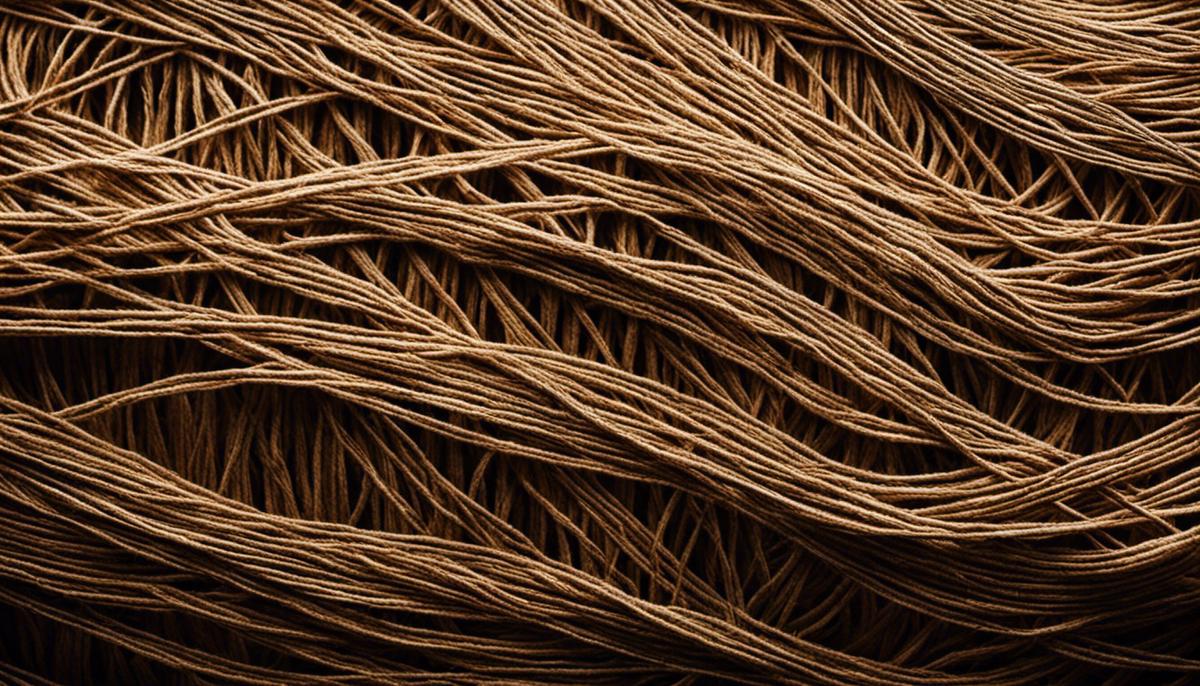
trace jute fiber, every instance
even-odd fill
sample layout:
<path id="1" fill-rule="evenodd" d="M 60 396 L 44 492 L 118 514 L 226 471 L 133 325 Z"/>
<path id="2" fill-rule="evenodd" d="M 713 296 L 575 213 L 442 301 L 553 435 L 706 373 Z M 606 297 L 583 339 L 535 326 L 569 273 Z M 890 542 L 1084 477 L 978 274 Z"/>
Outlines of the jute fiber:
<path id="1" fill-rule="evenodd" d="M 0 0 L 0 676 L 21 684 L 1187 684 L 1200 682 L 1200 8 L 1193 0 L 91 0 Z"/>

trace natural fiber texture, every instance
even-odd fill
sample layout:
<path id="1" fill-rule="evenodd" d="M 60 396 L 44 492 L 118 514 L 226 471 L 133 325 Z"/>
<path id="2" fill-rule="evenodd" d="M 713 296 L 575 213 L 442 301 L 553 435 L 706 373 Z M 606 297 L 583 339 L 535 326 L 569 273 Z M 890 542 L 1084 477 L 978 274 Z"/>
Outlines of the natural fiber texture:
<path id="1" fill-rule="evenodd" d="M 214 0 L 49 2 L 0 0 L 0 673 L 18 683 L 1194 684 L 1200 659 L 1200 7 L 1190 0 L 418 0 Z"/>

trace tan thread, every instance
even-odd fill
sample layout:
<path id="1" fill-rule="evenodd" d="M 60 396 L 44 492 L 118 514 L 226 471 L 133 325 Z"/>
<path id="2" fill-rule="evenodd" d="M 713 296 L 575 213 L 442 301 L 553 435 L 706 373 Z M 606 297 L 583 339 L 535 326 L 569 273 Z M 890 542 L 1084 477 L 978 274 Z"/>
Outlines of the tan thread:
<path id="1" fill-rule="evenodd" d="M 1191 3 L 967 0 L 582 0 L 292 1 L 0 2 L 0 671 L 20 683 L 361 683 L 878 684 L 1189 683 L 1199 669 L 1197 613 L 1200 375 L 1198 361 L 1200 10 Z"/>

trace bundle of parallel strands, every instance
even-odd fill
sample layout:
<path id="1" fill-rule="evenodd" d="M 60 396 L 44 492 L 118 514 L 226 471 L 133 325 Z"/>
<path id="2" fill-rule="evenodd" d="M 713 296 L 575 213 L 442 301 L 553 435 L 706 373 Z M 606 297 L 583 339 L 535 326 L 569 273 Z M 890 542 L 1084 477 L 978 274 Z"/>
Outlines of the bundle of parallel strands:
<path id="1" fill-rule="evenodd" d="M 0 675 L 17 684 L 1189 684 L 1200 676 L 1200 4 L 1187 0 L 0 0 Z"/>

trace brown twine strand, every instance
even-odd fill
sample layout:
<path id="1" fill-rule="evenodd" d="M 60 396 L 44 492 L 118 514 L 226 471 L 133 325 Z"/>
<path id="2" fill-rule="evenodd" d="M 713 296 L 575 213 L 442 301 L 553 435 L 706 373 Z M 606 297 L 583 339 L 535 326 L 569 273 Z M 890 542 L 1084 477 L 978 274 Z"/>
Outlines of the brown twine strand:
<path id="1" fill-rule="evenodd" d="M 1190 1 L 828 0 L 367 0 L 27 1 L 0 4 L 0 675 L 20 683 L 1181 684 L 1200 678 L 1200 362 L 1200 8 Z"/>

